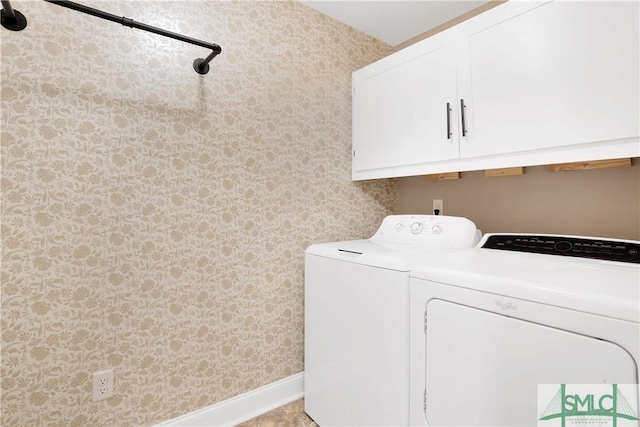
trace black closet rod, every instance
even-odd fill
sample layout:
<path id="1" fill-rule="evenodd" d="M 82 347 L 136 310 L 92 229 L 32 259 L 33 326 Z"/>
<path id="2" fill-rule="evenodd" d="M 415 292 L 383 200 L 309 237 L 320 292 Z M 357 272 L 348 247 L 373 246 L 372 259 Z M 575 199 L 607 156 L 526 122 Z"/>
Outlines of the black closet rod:
<path id="1" fill-rule="evenodd" d="M 209 62 L 219 54 L 221 53 L 221 48 L 218 44 L 209 43 L 159 28 L 144 24 L 125 17 L 121 17 L 96 9 L 69 1 L 45 0 L 50 3 L 91 15 L 103 19 L 118 23 L 128 27 L 135 28 L 206 48 L 213 50 L 205 59 L 197 58 L 193 63 L 194 70 L 200 74 L 206 74 L 209 70 Z M 26 28 L 26 19 L 16 10 L 12 9 L 9 1 L 2 0 L 2 25 L 13 30 L 20 30 L 14 28 L 10 28 L 5 25 L 5 20 L 10 25 L 16 26 L 12 22 L 21 16 L 24 21 L 24 25 L 21 29 Z M 19 16 L 13 19 L 14 14 Z"/>

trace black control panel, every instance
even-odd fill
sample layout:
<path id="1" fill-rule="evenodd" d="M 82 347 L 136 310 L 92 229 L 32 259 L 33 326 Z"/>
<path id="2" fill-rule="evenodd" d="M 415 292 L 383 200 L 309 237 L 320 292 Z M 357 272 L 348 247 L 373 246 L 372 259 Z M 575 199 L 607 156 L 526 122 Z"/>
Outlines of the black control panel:
<path id="1" fill-rule="evenodd" d="M 482 247 L 486 248 L 564 256 L 578 257 L 632 263 L 640 263 L 640 244 L 625 242 L 596 239 L 577 238 L 560 236 L 530 235 L 490 235 Z"/>

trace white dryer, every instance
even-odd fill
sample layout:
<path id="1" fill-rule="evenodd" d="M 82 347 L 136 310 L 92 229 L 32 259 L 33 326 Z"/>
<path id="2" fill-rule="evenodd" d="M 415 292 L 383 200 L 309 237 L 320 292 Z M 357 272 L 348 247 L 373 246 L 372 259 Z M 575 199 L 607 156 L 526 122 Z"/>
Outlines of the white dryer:
<path id="1" fill-rule="evenodd" d="M 408 394 L 409 386 L 409 271 L 413 264 L 455 249 L 473 247 L 481 236 L 472 221 L 457 217 L 421 215 L 396 215 L 386 217 L 371 239 L 311 245 L 305 252 L 305 380 L 304 384 L 305 410 L 320 426 L 386 426 L 407 425 L 409 416 Z"/>
<path id="2" fill-rule="evenodd" d="M 640 242 L 571 236 L 486 234 L 477 247 L 442 256 L 435 263 L 428 260 L 410 273 L 410 424 L 417 426 L 500 426 L 543 425 L 538 399 L 538 384 L 565 384 L 637 384 L 640 355 Z M 562 409 L 562 403 L 545 418 L 569 417 Z M 637 387 L 632 387 L 634 395 L 625 397 L 637 413 Z M 631 410 L 628 419 L 635 418 Z"/>

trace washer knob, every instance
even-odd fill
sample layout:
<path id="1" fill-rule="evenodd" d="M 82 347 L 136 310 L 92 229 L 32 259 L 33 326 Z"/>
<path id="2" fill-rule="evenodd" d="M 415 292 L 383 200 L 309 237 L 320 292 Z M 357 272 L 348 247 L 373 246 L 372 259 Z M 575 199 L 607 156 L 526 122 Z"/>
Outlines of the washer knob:
<path id="1" fill-rule="evenodd" d="M 397 223 L 395 226 L 395 230 L 399 232 L 403 230 L 404 228 L 404 224 L 402 223 Z"/>
<path id="2" fill-rule="evenodd" d="M 423 229 L 423 223 L 417 222 L 415 222 L 411 224 L 411 231 L 413 234 L 417 234 L 421 232 Z"/>
<path id="3" fill-rule="evenodd" d="M 432 228 L 433 235 L 434 234 L 439 234 L 442 230 L 441 226 L 437 225 L 434 225 Z"/>

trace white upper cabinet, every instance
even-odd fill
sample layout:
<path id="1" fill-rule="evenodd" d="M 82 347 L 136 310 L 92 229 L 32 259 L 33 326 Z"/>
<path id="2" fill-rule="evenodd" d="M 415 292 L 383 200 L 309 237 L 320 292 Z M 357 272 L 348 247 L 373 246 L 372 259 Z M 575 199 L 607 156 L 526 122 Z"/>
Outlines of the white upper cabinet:
<path id="1" fill-rule="evenodd" d="M 576 2 L 569 1 L 515 2 L 506 3 L 353 73 L 353 180 L 436 173 L 640 156 L 639 1 L 610 1 Z"/>
<path id="2" fill-rule="evenodd" d="M 353 87 L 353 170 L 364 171 L 434 161 L 459 158 L 456 121 L 454 108 L 447 109 L 447 102 L 452 108 L 457 99 L 456 86 L 456 59 L 453 47 L 441 45 L 399 64 L 396 57 L 391 57 L 378 63 L 374 67 L 362 70 L 359 75 L 354 74 Z"/>
<path id="3" fill-rule="evenodd" d="M 640 112 L 638 102 L 639 87 L 638 40 L 640 36 L 638 25 L 638 2 L 579 2 L 558 1 L 545 4 L 468 35 L 468 63 L 461 71 L 461 97 L 466 98 L 469 134 L 461 147 L 461 157 L 473 157 L 591 143 L 638 136 Z"/>

